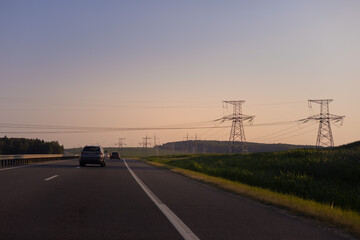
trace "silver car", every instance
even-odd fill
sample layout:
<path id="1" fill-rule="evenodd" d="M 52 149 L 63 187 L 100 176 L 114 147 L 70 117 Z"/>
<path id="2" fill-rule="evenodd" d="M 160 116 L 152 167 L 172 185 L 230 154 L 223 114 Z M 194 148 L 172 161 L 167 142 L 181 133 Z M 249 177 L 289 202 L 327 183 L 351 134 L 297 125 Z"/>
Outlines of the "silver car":
<path id="1" fill-rule="evenodd" d="M 106 156 L 104 150 L 101 146 L 85 146 L 82 151 L 79 160 L 79 165 L 82 166 L 86 166 L 86 164 L 100 164 L 101 167 L 105 167 L 106 165 Z"/>

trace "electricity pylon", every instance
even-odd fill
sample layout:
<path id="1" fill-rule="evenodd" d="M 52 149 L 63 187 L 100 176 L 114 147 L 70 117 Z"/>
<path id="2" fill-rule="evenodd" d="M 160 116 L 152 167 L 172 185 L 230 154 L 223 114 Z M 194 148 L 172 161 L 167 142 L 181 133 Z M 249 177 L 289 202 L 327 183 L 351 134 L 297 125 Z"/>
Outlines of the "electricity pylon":
<path id="1" fill-rule="evenodd" d="M 144 155 L 148 155 L 148 146 L 152 145 L 151 144 L 148 140 L 149 140 L 153 139 L 151 138 L 146 135 L 146 137 L 143 137 L 143 142 L 138 144 L 142 145 L 142 149 L 143 147 L 142 151 Z"/>
<path id="2" fill-rule="evenodd" d="M 153 138 L 151 138 L 146 135 L 146 137 L 143 137 L 143 143 L 142 144 L 143 148 L 147 149 L 150 144 L 151 146 L 151 143 L 147 140 L 151 140 Z"/>
<path id="3" fill-rule="evenodd" d="M 125 145 L 126 145 L 123 141 L 127 139 L 125 138 L 121 138 L 117 139 L 119 140 L 117 144 L 119 149 L 120 149 Z"/>
<path id="4" fill-rule="evenodd" d="M 242 104 L 246 102 L 243 100 L 239 100 L 241 101 L 223 101 L 226 105 L 229 104 L 233 105 L 233 114 L 226 116 L 222 117 L 223 121 L 227 120 L 231 120 L 232 121 L 232 125 L 229 140 L 229 153 L 234 153 L 238 152 L 243 153 L 249 152 L 248 151 L 243 123 L 244 121 L 248 121 L 252 122 L 255 116 L 251 116 L 242 114 Z M 238 144 L 235 143 L 238 142 Z"/>
<path id="5" fill-rule="evenodd" d="M 340 120 L 342 125 L 343 118 L 346 116 L 342 116 L 334 115 L 329 113 L 329 103 L 333 101 L 333 99 L 320 99 L 318 100 L 308 100 L 308 104 L 309 108 L 312 108 L 312 103 L 315 103 L 320 104 L 320 114 L 313 115 L 306 119 L 310 120 L 314 120 L 319 121 L 319 126 L 316 144 L 317 147 L 332 147 L 334 146 L 334 142 L 330 123 L 332 121 L 339 122 Z"/>

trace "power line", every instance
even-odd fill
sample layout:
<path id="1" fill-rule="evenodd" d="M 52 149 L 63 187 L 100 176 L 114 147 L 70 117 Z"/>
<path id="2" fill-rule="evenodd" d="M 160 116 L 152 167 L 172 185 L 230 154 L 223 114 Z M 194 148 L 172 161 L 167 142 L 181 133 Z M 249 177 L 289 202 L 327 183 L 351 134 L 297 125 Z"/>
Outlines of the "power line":
<path id="1" fill-rule="evenodd" d="M 222 121 L 215 120 L 215 122 L 217 121 L 217 124 L 214 126 L 215 128 L 208 129 L 205 133 L 202 134 L 202 138 L 204 139 L 208 138 L 213 135 L 212 133 L 209 137 L 210 132 L 211 132 L 215 129 L 219 127 L 220 125 L 224 123 L 224 121 Z M 222 130 L 221 128 L 220 130 Z"/>
<path id="2" fill-rule="evenodd" d="M 82 106 L 94 108 L 95 107 L 99 107 L 104 108 L 102 107 L 115 108 L 123 107 L 130 108 L 157 108 L 161 109 L 172 108 L 174 109 L 179 108 L 187 108 L 191 109 L 196 108 L 219 108 L 219 105 L 156 105 L 134 104 L 113 104 L 93 102 L 89 100 L 79 100 L 73 99 L 75 100 L 61 99 L 46 99 L 24 98 L 12 98 L 0 97 L 0 103 L 9 103 L 35 105 L 48 105 L 52 106 L 54 105 L 59 106 L 57 105 L 72 106 Z"/>
<path id="3" fill-rule="evenodd" d="M 26 124 L 0 123 L 0 127 L 4 129 L 28 129 L 51 130 L 59 130 L 57 131 L 2 131 L 1 133 L 5 133 L 12 134 L 10 133 L 18 134 L 25 133 L 23 134 L 42 133 L 60 133 L 84 133 L 99 132 L 130 131 L 134 131 L 157 130 L 186 130 L 211 129 L 224 129 L 232 126 L 219 126 L 222 122 L 214 126 L 200 126 L 178 127 L 134 127 L 130 128 L 108 127 L 92 127 L 76 126 L 48 125 Z M 270 123 L 254 124 L 244 124 L 244 127 L 251 127 L 272 126 L 293 124 L 297 124 L 300 120 L 295 121 L 279 122 Z M 212 121 L 208 121 L 213 123 L 219 120 L 214 120 Z"/>
<path id="4" fill-rule="evenodd" d="M 249 127 L 249 126 L 253 127 L 270 126 L 287 125 L 294 124 L 298 124 L 300 120 L 297 120 L 293 121 L 284 121 L 280 122 L 264 123 L 257 124 L 249 123 L 244 125 L 244 126 Z"/>
<path id="5" fill-rule="evenodd" d="M 302 128 L 299 128 L 292 131 L 281 133 L 275 134 L 272 136 L 266 137 L 261 139 L 261 141 L 269 141 L 269 140 L 273 141 L 282 140 L 282 138 L 279 139 L 279 137 L 288 135 L 299 131 L 304 129 L 315 125 L 317 123 L 313 123 L 313 124 L 308 125 Z M 297 136 L 296 134 L 295 136 Z"/>
<path id="6" fill-rule="evenodd" d="M 93 127 L 71 126 L 56 126 L 44 125 L 22 124 L 18 124 L 0 123 L 0 127 L 4 128 L 27 129 L 60 130 L 70 130 L 68 131 L 53 131 L 50 133 L 64 133 L 69 132 L 74 133 L 74 131 L 79 132 L 96 132 L 119 131 L 130 131 L 153 130 L 175 130 L 196 129 L 206 129 L 217 128 L 213 126 L 197 126 L 191 127 L 193 126 L 185 127 L 131 127 L 127 128 L 109 127 Z"/>
<path id="7" fill-rule="evenodd" d="M 307 123 L 303 123 L 299 122 L 298 125 L 289 127 L 289 128 L 284 129 L 268 134 L 265 135 L 260 137 L 254 138 L 253 137 L 252 141 L 260 139 L 271 139 L 278 136 L 286 135 L 290 133 L 296 132 L 305 128 L 309 128 L 307 127 L 311 126 L 315 124 L 311 124 L 307 126 L 301 127 L 301 126 L 306 124 Z M 288 130 L 296 128 L 295 130 L 288 131 Z"/>
<path id="8" fill-rule="evenodd" d="M 44 105 L 48 105 L 52 106 L 53 105 L 79 106 L 100 107 L 113 107 L 117 108 L 121 107 L 138 108 L 219 108 L 219 105 L 210 105 L 212 104 L 206 105 L 157 105 L 135 104 L 111 104 L 103 102 L 103 103 L 96 102 L 89 99 L 56 99 L 34 98 L 18 98 L 4 97 L 0 97 L 0 103 L 12 103 L 19 104 L 17 103 L 34 105 L 39 104 Z M 304 103 L 301 101 L 291 101 L 287 102 L 264 103 L 254 104 L 246 105 L 250 107 L 257 106 L 266 106 L 287 105 Z"/>
<path id="9" fill-rule="evenodd" d="M 265 138 L 271 136 L 273 136 L 279 133 L 286 131 L 290 129 L 294 129 L 292 128 L 297 127 L 299 126 L 292 126 L 278 131 L 272 132 L 272 133 L 261 136 L 259 137 L 253 138 L 249 141 L 252 141 Z"/>
<path id="10" fill-rule="evenodd" d="M 224 131 L 224 129 L 220 129 L 216 131 L 212 134 L 207 136 L 208 140 L 209 139 L 214 136 L 215 136 L 219 133 L 223 131 Z M 225 134 L 228 135 L 228 132 Z M 222 135 L 224 135 L 223 133 Z"/>
<path id="11" fill-rule="evenodd" d="M 314 131 L 316 128 L 314 128 L 310 130 L 305 132 L 294 135 L 287 137 L 279 139 L 276 140 L 278 141 L 291 138 L 301 135 L 303 135 Z"/>
<path id="12" fill-rule="evenodd" d="M 257 104 L 251 104 L 247 105 L 247 107 L 260 106 L 268 106 L 283 105 L 299 104 L 303 104 L 303 101 L 291 101 L 289 102 L 283 102 L 273 103 Z"/>

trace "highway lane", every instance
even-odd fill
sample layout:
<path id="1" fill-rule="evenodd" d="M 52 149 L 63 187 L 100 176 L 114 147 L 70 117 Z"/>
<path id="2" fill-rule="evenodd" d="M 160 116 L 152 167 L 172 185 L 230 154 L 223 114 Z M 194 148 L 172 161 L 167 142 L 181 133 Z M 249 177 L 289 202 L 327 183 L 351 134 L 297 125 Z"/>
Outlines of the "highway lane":
<path id="1" fill-rule="evenodd" d="M 105 168 L 93 166 L 79 168 L 77 160 L 67 160 L 23 168 L 0 171 L 0 233 L 1 239 L 183 239 L 170 221 L 159 209 L 134 179 L 122 160 L 110 160 Z M 161 202 L 167 206 L 199 239 L 342 239 L 346 238 L 313 223 L 287 214 L 277 208 L 266 206 L 244 198 L 218 190 L 214 188 L 162 169 L 156 168 L 139 161 L 129 159 L 125 160 L 131 169 L 156 197 Z"/>
<path id="2" fill-rule="evenodd" d="M 182 239 L 178 233 L 162 213 L 156 207 L 134 180 L 122 162 L 108 161 L 108 167 L 102 168 L 95 165 L 83 168 L 77 168 L 77 161 L 66 161 L 64 162 L 23 168 L 0 172 L 1 191 L 0 206 L 0 239 Z M 55 175 L 59 176 L 48 181 L 44 180 Z"/>

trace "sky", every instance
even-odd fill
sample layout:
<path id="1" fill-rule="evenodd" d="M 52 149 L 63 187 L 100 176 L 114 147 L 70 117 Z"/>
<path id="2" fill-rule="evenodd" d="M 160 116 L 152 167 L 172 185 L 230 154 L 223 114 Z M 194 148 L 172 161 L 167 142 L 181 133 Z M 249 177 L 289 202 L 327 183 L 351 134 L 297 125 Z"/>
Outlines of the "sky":
<path id="1" fill-rule="evenodd" d="M 114 147 L 119 138 L 126 138 L 125 143 L 131 147 L 138 146 L 146 135 L 157 139 L 157 144 L 187 139 L 229 140 L 231 122 L 212 121 L 232 113 L 232 108 L 221 103 L 225 100 L 244 100 L 243 114 L 255 116 L 253 125 L 245 124 L 246 141 L 315 145 L 319 124 L 314 121 L 301 124 L 293 122 L 319 113 L 319 104 L 313 104 L 309 110 L 308 99 L 334 99 L 330 104 L 330 113 L 345 116 L 343 124 L 331 123 L 335 146 L 360 140 L 359 82 L 360 70 L 360 0 L 328 0 L 220 1 L 214 0 L 200 1 L 95 1 L 91 0 L 66 1 L 13 1 L 1 0 L 0 7 L 0 136 L 38 138 L 48 141 L 57 141 L 67 148 L 95 144 Z M 169 126 L 181 128 L 190 127 L 194 129 L 164 129 L 152 130 L 148 128 Z M 77 132 L 79 127 L 96 127 L 99 131 Z"/>

